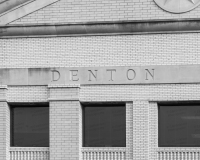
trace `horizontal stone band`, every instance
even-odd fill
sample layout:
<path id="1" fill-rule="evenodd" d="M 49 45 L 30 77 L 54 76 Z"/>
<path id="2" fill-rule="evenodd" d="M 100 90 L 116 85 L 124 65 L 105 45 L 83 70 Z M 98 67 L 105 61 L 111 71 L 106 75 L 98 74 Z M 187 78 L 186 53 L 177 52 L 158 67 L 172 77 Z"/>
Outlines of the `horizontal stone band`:
<path id="1" fill-rule="evenodd" d="M 162 33 L 166 33 L 199 32 L 200 30 L 200 19 L 180 20 L 175 20 L 161 20 L 157 21 L 153 20 L 149 21 L 129 21 L 107 22 L 84 23 L 70 24 L 42 24 L 20 25 L 12 25 L 0 26 L 0 38 L 25 37 L 32 37 L 55 36 L 82 36 L 101 35 L 105 35 L 128 34 L 143 34 Z"/>
<path id="2" fill-rule="evenodd" d="M 200 83 L 200 76 L 198 76 L 200 72 L 200 65 L 194 65 L 166 66 L 162 65 L 160 66 L 126 66 L 125 67 L 121 66 L 116 67 L 112 66 L 108 67 L 80 67 L 58 68 L 22 68 L 0 69 L 0 83 L 3 85 L 46 85 L 50 86 L 65 85 L 71 84 L 72 86 L 79 84 L 83 85 L 116 84 L 167 84 L 171 83 L 175 84 L 184 83 Z"/>

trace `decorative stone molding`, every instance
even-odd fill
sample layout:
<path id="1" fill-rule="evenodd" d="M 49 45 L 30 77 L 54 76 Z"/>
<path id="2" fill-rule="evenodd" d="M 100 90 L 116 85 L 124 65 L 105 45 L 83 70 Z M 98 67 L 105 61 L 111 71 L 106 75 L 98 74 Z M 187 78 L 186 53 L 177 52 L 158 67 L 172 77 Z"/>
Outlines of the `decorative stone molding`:
<path id="1" fill-rule="evenodd" d="M 14 10 L 5 14 L 0 17 L 0 25 L 5 25 L 11 22 L 27 15 L 28 14 L 29 14 L 44 7 L 46 7 L 46 6 L 56 2 L 60 0 L 36 0 L 32 2 L 25 5 L 23 5 L 19 8 L 17 8 Z"/>
<path id="2" fill-rule="evenodd" d="M 102 22 L 79 23 L 69 24 L 32 24 L 26 25 L 22 24 L 18 25 L 6 25 L 0 22 L 0 29 L 0 38 L 11 38 L 32 37 L 45 37 L 74 36 L 87 36 L 110 35 L 123 35 L 146 34 L 156 34 L 177 33 L 181 33 L 200 32 L 200 19 L 174 19 L 172 20 L 160 20 L 126 21 Z M 2 17 L 0 17 L 0 21 L 4 21 Z M 7 16 L 8 20 L 5 17 L 5 21 L 8 21 L 9 19 Z"/>
<path id="3" fill-rule="evenodd" d="M 30 160 L 37 159 L 47 160 L 51 159 L 49 157 L 49 147 L 10 147 L 10 159 L 14 160 L 23 159 L 32 159 Z"/>
<path id="4" fill-rule="evenodd" d="M 184 159 L 191 160 L 199 160 L 200 156 L 200 154 L 199 147 L 195 148 L 191 148 L 183 147 L 185 148 L 175 147 L 171 147 L 173 148 L 167 147 L 168 148 L 163 147 L 165 148 L 158 148 L 157 154 L 158 160 L 164 160 L 173 159 L 180 160 Z"/>
<path id="5" fill-rule="evenodd" d="M 187 12 L 194 9 L 195 8 L 200 4 L 200 0 L 195 0 L 197 1 L 191 0 L 182 0 L 180 1 L 176 0 L 170 1 L 172 0 L 154 0 L 157 5 L 164 10 L 165 10 L 172 13 L 182 13 Z"/>
<path id="6" fill-rule="evenodd" d="M 34 1 L 36 0 L 19 0 L 21 1 L 15 0 L 5 0 L 1 2 L 0 0 L 0 17 L 6 14 L 8 14 L 8 13 L 13 11 L 16 10 L 16 9 L 28 4 L 29 3 L 33 2 Z"/>
<path id="7" fill-rule="evenodd" d="M 8 87 L 7 89 L 7 85 L 0 85 L 0 102 L 7 102 L 7 95 L 6 95 Z"/>
<path id="8" fill-rule="evenodd" d="M 82 155 L 81 155 L 83 160 L 90 160 L 92 156 L 92 158 L 94 160 L 104 159 L 107 160 L 111 159 L 118 160 L 125 160 L 126 158 L 126 147 L 85 147 L 81 149 L 81 151 Z"/>
<path id="9" fill-rule="evenodd" d="M 7 89 L 7 85 L 0 85 L 0 89 Z"/>

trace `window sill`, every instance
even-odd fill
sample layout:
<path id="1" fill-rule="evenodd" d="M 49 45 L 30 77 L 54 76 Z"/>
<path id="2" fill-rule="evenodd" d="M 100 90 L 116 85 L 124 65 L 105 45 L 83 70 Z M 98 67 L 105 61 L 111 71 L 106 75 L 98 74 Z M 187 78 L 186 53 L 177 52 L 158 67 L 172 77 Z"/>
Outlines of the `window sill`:
<path id="1" fill-rule="evenodd" d="M 120 152 L 125 153 L 126 151 L 126 147 L 82 147 L 81 150 L 82 154 L 84 152 Z"/>
<path id="2" fill-rule="evenodd" d="M 200 147 L 158 147 L 157 150 L 159 152 L 188 152 L 189 150 L 189 152 L 193 151 L 198 152 L 196 151 L 200 152 Z"/>
<path id="3" fill-rule="evenodd" d="M 45 151 L 49 152 L 49 147 L 10 147 L 10 151 Z"/>

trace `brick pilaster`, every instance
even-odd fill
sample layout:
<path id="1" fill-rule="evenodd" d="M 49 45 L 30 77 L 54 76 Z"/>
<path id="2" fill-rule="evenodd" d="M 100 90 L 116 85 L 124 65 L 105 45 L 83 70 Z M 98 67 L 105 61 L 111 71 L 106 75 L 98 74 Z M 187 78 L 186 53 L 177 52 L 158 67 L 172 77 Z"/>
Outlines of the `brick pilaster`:
<path id="1" fill-rule="evenodd" d="M 133 160 L 133 103 L 131 102 L 127 102 L 126 105 L 126 160 Z"/>
<path id="2" fill-rule="evenodd" d="M 6 92 L 7 94 L 7 86 L 0 86 L 0 160 L 9 160 L 9 156 L 10 140 L 10 115 L 9 107 L 7 103 Z"/>
<path id="3" fill-rule="evenodd" d="M 79 86 L 75 85 L 55 86 L 50 86 L 49 84 L 49 90 L 50 112 L 50 160 L 78 160 L 79 158 L 79 119 L 80 113 L 79 90 Z"/>
<path id="4" fill-rule="evenodd" d="M 147 160 L 148 158 L 148 152 L 149 150 L 148 145 L 149 133 L 148 120 L 149 114 L 148 109 L 149 111 L 149 105 L 148 101 L 133 101 L 133 159 L 136 160 Z"/>
<path id="5" fill-rule="evenodd" d="M 157 155 L 158 143 L 158 106 L 156 102 L 150 102 L 149 109 L 149 160 L 153 160 L 158 159 Z"/>

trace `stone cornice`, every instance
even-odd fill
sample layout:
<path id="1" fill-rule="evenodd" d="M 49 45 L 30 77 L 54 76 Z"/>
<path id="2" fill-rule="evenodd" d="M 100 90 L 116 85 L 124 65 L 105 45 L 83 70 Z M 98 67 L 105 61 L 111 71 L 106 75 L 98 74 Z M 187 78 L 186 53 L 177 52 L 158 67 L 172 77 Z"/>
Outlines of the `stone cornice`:
<path id="1" fill-rule="evenodd" d="M 36 11 L 49 5 L 58 1 L 60 0 L 34 0 L 26 1 L 28 0 L 24 0 L 22 1 L 16 1 L 16 3 L 8 1 L 10 3 L 6 2 L 2 4 L 1 3 L 0 12 L 0 25 L 5 25 L 10 23 L 31 13 Z M 15 5 L 17 6 L 13 8 L 10 6 L 15 6 Z"/>
<path id="2" fill-rule="evenodd" d="M 95 22 L 85 23 L 63 24 L 40 24 L 18 25 L 4 25 L 0 26 L 0 38 L 11 38 L 34 37 L 48 37 L 71 36 L 87 36 L 110 35 L 114 35 L 149 34 L 164 34 L 196 32 L 200 32 L 200 19 L 174 19 L 172 20 L 160 20 L 138 21 L 126 21 L 104 22 Z"/>

